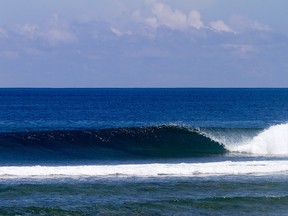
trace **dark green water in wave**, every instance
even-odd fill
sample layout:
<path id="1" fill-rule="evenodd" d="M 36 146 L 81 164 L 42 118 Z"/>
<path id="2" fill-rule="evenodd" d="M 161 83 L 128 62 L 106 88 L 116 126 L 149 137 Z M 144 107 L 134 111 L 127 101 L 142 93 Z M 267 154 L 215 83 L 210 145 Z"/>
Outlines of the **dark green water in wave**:
<path id="1" fill-rule="evenodd" d="M 58 180 L 26 182 L 12 182 L 0 186 L 0 215 L 212 215 L 243 215 L 247 214 L 252 215 L 285 215 L 288 210 L 288 197 L 285 193 L 288 189 L 285 179 L 274 177 L 259 177 L 256 179 L 242 176 L 237 179 L 228 177 L 218 178 L 183 178 L 143 179 L 120 179 L 116 180 L 98 179 L 96 182 L 94 179 L 78 180 Z"/>

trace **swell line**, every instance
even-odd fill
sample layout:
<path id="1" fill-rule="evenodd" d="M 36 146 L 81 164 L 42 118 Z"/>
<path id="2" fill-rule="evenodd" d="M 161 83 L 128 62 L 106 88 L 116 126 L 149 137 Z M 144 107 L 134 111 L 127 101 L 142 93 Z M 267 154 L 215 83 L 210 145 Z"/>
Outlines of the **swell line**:
<path id="1" fill-rule="evenodd" d="M 196 130 L 191 130 L 184 127 L 163 125 L 159 126 L 122 128 L 117 128 L 98 130 L 47 131 L 37 132 L 0 133 L 0 158 L 10 158 L 13 154 L 13 158 L 24 158 L 34 160 L 48 158 L 64 158 L 75 159 L 83 158 L 94 159 L 133 158 L 181 158 L 197 156 L 204 156 L 222 154 L 227 151 L 224 146 L 203 135 Z"/>

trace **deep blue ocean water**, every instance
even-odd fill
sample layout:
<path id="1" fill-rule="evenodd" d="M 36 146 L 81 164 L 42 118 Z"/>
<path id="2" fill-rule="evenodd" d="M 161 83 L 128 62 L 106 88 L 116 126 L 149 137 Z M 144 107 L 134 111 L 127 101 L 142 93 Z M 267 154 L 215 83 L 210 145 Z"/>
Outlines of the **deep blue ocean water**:
<path id="1" fill-rule="evenodd" d="M 288 168 L 288 89 L 0 89 L 0 215 L 248 215 L 288 215 L 288 190 L 287 186 Z"/>

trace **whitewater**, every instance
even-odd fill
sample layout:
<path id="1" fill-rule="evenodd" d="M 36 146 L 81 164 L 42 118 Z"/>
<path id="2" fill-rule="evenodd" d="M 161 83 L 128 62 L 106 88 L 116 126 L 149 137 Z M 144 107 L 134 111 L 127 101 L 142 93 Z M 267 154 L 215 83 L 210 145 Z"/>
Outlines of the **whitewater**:
<path id="1" fill-rule="evenodd" d="M 255 154 L 270 155 L 288 155 L 288 124 L 282 124 L 278 125 L 275 125 L 265 130 L 256 136 L 250 141 L 246 143 L 242 143 L 242 144 L 233 148 L 230 150 L 235 151 Z"/>
<path id="2" fill-rule="evenodd" d="M 0 179 L 13 178 L 56 178 L 79 177 L 85 178 L 86 177 L 154 177 L 177 176 L 181 177 L 196 176 L 234 175 L 261 175 L 284 174 L 288 174 L 288 160 L 273 160 L 271 161 L 252 161 L 236 162 L 230 161 L 206 163 L 190 163 L 168 164 L 137 164 L 115 165 L 106 165 L 64 166 L 44 166 L 0 167 Z"/>
<path id="3" fill-rule="evenodd" d="M 236 134 L 237 135 L 223 132 L 219 134 L 219 131 L 214 132 L 210 130 L 209 132 L 205 131 L 201 131 L 199 128 L 199 133 L 222 145 L 230 152 L 236 152 L 241 153 L 252 154 L 256 156 L 262 155 L 271 156 L 280 155 L 284 155 L 282 156 L 288 155 L 288 123 L 281 124 L 270 126 L 270 127 L 259 132 L 255 136 L 250 136 L 244 133 Z"/>

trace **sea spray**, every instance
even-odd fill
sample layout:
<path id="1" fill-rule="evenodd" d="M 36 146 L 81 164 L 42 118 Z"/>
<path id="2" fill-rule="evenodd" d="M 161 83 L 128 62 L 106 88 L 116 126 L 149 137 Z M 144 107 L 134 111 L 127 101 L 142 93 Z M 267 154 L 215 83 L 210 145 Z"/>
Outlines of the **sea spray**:
<path id="1" fill-rule="evenodd" d="M 252 140 L 248 142 L 231 149 L 233 151 L 249 153 L 253 154 L 268 155 L 288 155 L 288 124 L 278 124 L 280 125 L 275 125 L 270 127 L 257 135 Z"/>

